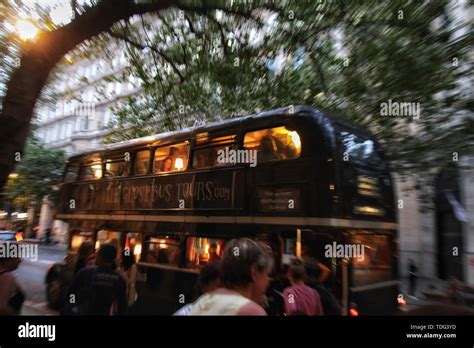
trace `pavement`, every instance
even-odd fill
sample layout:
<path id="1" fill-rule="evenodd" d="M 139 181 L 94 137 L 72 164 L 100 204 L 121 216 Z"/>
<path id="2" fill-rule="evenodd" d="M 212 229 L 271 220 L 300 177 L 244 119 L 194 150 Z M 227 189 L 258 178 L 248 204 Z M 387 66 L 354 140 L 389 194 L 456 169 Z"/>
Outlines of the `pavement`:
<path id="1" fill-rule="evenodd" d="M 14 273 L 18 285 L 25 294 L 26 298 L 22 310 L 22 315 L 57 315 L 57 313 L 47 307 L 46 296 L 46 291 L 45 277 L 50 266 L 63 260 L 67 250 L 67 246 L 62 244 L 58 244 L 53 246 L 48 246 L 38 245 L 38 260 L 24 259 L 17 270 Z M 25 239 L 25 243 L 36 244 L 29 241 Z"/>
<path id="2" fill-rule="evenodd" d="M 421 278 L 417 279 L 416 287 L 415 292 L 412 296 L 408 294 L 409 286 L 409 278 L 401 278 L 400 281 L 400 291 L 403 295 L 408 305 L 401 307 L 402 312 L 407 312 L 418 308 L 421 306 L 433 305 L 440 304 L 440 302 L 429 299 L 427 299 L 423 293 L 424 291 L 437 292 L 446 294 L 448 290 L 448 282 L 444 280 L 436 278 Z"/>

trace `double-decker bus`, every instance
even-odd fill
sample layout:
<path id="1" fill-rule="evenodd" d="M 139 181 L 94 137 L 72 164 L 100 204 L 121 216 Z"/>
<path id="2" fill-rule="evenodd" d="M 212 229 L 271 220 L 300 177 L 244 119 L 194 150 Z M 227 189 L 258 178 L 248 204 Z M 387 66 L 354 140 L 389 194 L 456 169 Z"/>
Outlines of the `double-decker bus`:
<path id="1" fill-rule="evenodd" d="M 110 145 L 69 159 L 59 195 L 57 218 L 68 222 L 71 254 L 77 251 L 82 242 L 89 240 L 98 248 L 102 243 L 113 242 L 119 250 L 128 249 L 135 257 L 139 270 L 137 314 L 171 314 L 185 303 L 193 300 L 193 291 L 199 269 L 210 259 L 210 247 L 218 257 L 229 239 L 248 237 L 269 245 L 275 257 L 276 274 L 294 255 L 323 264 L 332 272 L 325 284 L 340 302 L 344 314 L 353 313 L 352 306 L 362 315 L 387 314 L 396 311 L 398 290 L 397 273 L 397 229 L 392 179 L 381 146 L 368 132 L 347 124 L 323 111 L 305 106 L 292 106 L 244 117 L 231 119 L 204 126 L 145 137 Z M 48 276 L 48 289 L 54 292 L 57 273 L 53 269 Z"/>

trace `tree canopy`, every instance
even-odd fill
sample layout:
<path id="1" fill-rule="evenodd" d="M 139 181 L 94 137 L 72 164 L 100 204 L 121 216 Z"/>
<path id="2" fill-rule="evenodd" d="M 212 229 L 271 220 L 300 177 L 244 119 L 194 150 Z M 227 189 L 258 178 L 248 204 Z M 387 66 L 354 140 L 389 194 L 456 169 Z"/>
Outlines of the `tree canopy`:
<path id="1" fill-rule="evenodd" d="M 452 161 L 454 151 L 461 157 L 473 151 L 474 129 L 472 92 L 465 86 L 472 85 L 472 23 L 458 20 L 461 2 L 439 1 L 345 1 L 339 0 L 327 1 L 245 1 L 147 1 L 103 0 L 99 1 L 75 2 L 75 14 L 70 23 L 60 26 L 51 25 L 44 17 L 44 33 L 34 42 L 17 44 L 18 50 L 12 53 L 5 43 L 15 42 L 11 33 L 2 34 L 1 53 L 20 56 L 21 66 L 7 66 L 3 58 L 0 69 L 6 86 L 2 91 L 2 121 L 8 124 L 4 131 L 15 139 L 6 139 L 0 133 L 0 178 L 11 170 L 11 156 L 22 148 L 26 136 L 24 125 L 29 122 L 36 99 L 49 79 L 53 82 L 51 73 L 67 52 L 85 57 L 112 57 L 114 44 L 125 46 L 129 65 L 121 73 L 108 78 L 123 81 L 131 76 L 135 77 L 140 91 L 117 105 L 115 130 L 108 141 L 113 142 L 210 121 L 288 105 L 307 104 L 333 111 L 346 119 L 371 130 L 382 142 L 397 171 L 432 168 Z M 381 116 L 381 105 L 389 101 L 419 103 L 421 111 L 419 118 Z M 8 2 L 1 2 L 4 13 L 11 13 L 18 9 Z M 8 16 L 2 15 L 0 21 L 6 21 Z"/>
<path id="2" fill-rule="evenodd" d="M 32 138 L 26 146 L 24 157 L 15 168 L 15 176 L 10 178 L 4 188 L 5 197 L 14 208 L 26 210 L 32 203 L 39 204 L 44 196 L 53 193 L 53 186 L 59 184 L 63 171 L 66 158 L 62 150 L 45 148 L 43 144 Z"/>

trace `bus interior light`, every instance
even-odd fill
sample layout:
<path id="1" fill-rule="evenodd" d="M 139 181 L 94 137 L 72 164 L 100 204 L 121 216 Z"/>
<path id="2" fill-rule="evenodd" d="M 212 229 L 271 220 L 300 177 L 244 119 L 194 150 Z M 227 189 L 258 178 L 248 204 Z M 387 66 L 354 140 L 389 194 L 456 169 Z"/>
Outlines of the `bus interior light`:
<path id="1" fill-rule="evenodd" d="M 102 176 L 102 166 L 100 165 L 94 165 L 93 164 L 92 169 L 94 172 L 94 177 L 98 179 L 100 179 Z"/>
<path id="2" fill-rule="evenodd" d="M 185 167 L 184 166 L 183 158 L 179 157 L 177 159 L 176 157 L 175 164 L 175 168 L 179 170 L 181 170 Z"/>
<path id="3" fill-rule="evenodd" d="M 297 132 L 296 131 L 292 131 L 288 133 L 290 136 L 294 144 L 296 149 L 300 149 L 301 147 L 301 141 L 299 136 Z"/>

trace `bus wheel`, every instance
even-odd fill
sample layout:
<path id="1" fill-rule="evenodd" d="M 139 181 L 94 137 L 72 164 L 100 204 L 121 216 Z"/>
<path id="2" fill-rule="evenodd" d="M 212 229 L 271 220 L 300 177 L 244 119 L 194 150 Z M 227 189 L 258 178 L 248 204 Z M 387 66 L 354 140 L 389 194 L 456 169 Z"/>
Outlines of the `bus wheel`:
<path id="1" fill-rule="evenodd" d="M 61 294 L 62 286 L 60 281 L 58 277 L 54 277 L 48 281 L 46 290 L 48 305 L 51 309 L 59 310 L 61 306 Z"/>

